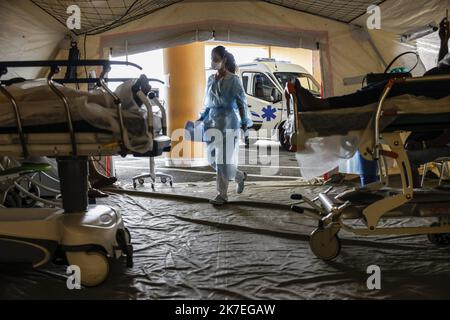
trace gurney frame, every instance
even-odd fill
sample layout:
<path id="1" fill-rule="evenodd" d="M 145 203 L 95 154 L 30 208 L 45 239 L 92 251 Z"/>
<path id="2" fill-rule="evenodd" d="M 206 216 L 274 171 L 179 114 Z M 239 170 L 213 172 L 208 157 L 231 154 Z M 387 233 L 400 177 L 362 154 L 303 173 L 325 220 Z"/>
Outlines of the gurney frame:
<path id="1" fill-rule="evenodd" d="M 385 87 L 378 103 L 374 123 L 373 137 L 360 145 L 359 150 L 365 159 L 378 161 L 380 170 L 380 182 L 373 183 L 358 190 L 372 192 L 389 189 L 388 168 L 386 158 L 395 159 L 399 167 L 402 186 L 400 192 L 394 192 L 380 200 L 374 202 L 362 209 L 362 215 L 356 213 L 356 206 L 350 201 L 341 200 L 346 194 L 330 196 L 331 188 L 320 194 L 314 199 L 310 199 L 298 194 L 292 195 L 292 199 L 307 203 L 310 207 L 304 207 L 297 205 L 291 206 L 294 212 L 304 214 L 318 221 L 318 228 L 311 233 L 310 246 L 313 253 L 318 257 L 324 260 L 331 260 L 338 256 L 341 246 L 337 235 L 341 229 L 360 236 L 409 235 L 427 235 L 430 241 L 439 245 L 450 245 L 450 192 L 444 205 L 440 201 L 435 208 L 426 207 L 423 211 L 430 211 L 425 216 L 439 219 L 439 223 L 434 223 L 430 226 L 406 227 L 384 227 L 379 225 L 382 219 L 414 217 L 413 209 L 423 215 L 422 210 L 416 209 L 422 205 L 418 203 L 411 207 L 404 207 L 413 201 L 415 194 L 412 171 L 408 156 L 404 146 L 407 138 L 412 133 L 401 130 L 396 130 L 392 132 L 381 132 L 381 121 L 384 115 L 389 116 L 400 114 L 390 111 L 385 114 L 383 107 L 393 87 L 398 84 L 407 85 L 411 83 L 438 81 L 450 81 L 450 75 L 439 75 L 416 78 L 399 78 L 391 79 Z M 346 223 L 350 219 L 362 219 L 366 227 L 356 227 Z M 293 94 L 294 108 L 295 112 L 298 112 L 297 99 Z M 300 121 L 296 121 L 296 134 L 300 131 L 298 126 Z"/>
<path id="2" fill-rule="evenodd" d="M 127 154 L 124 143 L 125 139 L 125 135 L 121 102 L 117 95 L 109 89 L 104 78 L 110 70 L 112 65 L 125 65 L 134 67 L 143 70 L 140 66 L 133 63 L 120 61 L 100 60 L 79 60 L 75 61 L 63 60 L 43 60 L 41 61 L 0 61 L 0 77 L 8 73 L 8 68 L 19 67 L 49 67 L 50 71 L 47 77 L 47 84 L 51 89 L 61 100 L 64 106 L 71 146 L 73 156 L 78 156 L 78 151 L 76 137 L 73 124 L 72 116 L 67 98 L 64 94 L 55 84 L 55 82 L 63 83 L 65 79 L 57 80 L 52 79 L 59 72 L 61 67 L 94 66 L 102 68 L 100 77 L 96 79 L 78 79 L 78 81 L 72 81 L 68 80 L 65 82 L 80 83 L 90 83 L 94 82 L 105 90 L 113 99 L 116 106 L 118 120 L 120 131 L 120 138 L 119 145 L 122 153 Z M 14 112 L 18 134 L 22 149 L 22 156 L 26 159 L 29 155 L 29 151 L 27 144 L 26 137 L 23 128 L 23 124 L 18 103 L 6 88 L 10 81 L 0 81 L 0 92 L 7 97 L 11 104 Z"/>

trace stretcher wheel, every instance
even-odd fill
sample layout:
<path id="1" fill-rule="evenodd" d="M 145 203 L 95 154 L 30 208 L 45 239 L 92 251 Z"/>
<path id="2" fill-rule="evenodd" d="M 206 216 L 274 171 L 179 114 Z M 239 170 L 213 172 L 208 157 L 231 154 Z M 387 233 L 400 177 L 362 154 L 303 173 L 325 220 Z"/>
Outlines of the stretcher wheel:
<path id="1" fill-rule="evenodd" d="M 124 228 L 127 238 L 126 239 L 127 244 L 131 243 L 131 234 L 128 228 Z"/>
<path id="2" fill-rule="evenodd" d="M 428 239 L 431 243 L 436 245 L 439 246 L 449 246 L 450 244 L 450 234 L 446 233 L 441 233 L 443 234 L 429 234 L 427 235 Z M 431 224 L 431 227 L 438 227 L 441 225 L 438 223 L 435 223 Z"/>
<path id="3" fill-rule="evenodd" d="M 22 199 L 20 195 L 20 191 L 14 188 L 11 188 L 7 193 L 5 198 L 5 202 L 3 204 L 5 207 L 10 208 L 21 208 L 22 206 Z"/>
<path id="4" fill-rule="evenodd" d="M 427 235 L 428 239 L 431 243 L 436 245 L 439 246 L 449 246 L 450 244 L 450 234 L 446 233 L 441 233 L 443 234 L 429 234 Z M 437 227 L 441 225 L 438 223 L 434 223 L 430 225 L 432 226 L 430 227 Z"/>
<path id="5" fill-rule="evenodd" d="M 450 234 L 428 234 L 428 238 L 430 242 L 436 245 L 441 246 L 449 246 L 450 244 Z"/>
<path id="6" fill-rule="evenodd" d="M 119 246 L 126 258 L 127 264 L 126 262 L 127 267 L 132 268 L 133 266 L 133 247 L 131 244 L 131 235 L 128 229 L 126 228 L 122 228 L 124 229 L 119 229 L 117 232 L 116 239 Z"/>
<path id="7" fill-rule="evenodd" d="M 97 286 L 101 284 L 105 281 L 108 276 L 109 272 L 109 261 L 107 257 L 104 253 L 99 251 L 87 252 L 82 251 L 80 252 L 66 252 L 67 262 L 68 260 L 69 265 L 74 265 L 80 267 L 81 284 L 88 287 L 92 287 Z"/>
<path id="8" fill-rule="evenodd" d="M 167 182 L 167 178 L 161 178 L 161 183 L 166 184 Z"/>
<path id="9" fill-rule="evenodd" d="M 311 233 L 310 240 L 310 247 L 312 252 L 319 258 L 325 261 L 331 261 L 339 255 L 341 248 L 340 240 L 336 234 L 331 236 L 331 230 L 318 228 Z"/>
<path id="10" fill-rule="evenodd" d="M 173 187 L 173 182 L 171 179 L 169 182 L 170 187 Z"/>
<path id="11" fill-rule="evenodd" d="M 26 208 L 30 208 L 34 207 L 37 202 L 37 201 L 24 195 L 24 196 L 22 199 L 22 207 Z M 28 191 L 34 195 L 38 197 L 40 197 L 40 189 L 36 185 L 32 184 L 31 183 Z"/>
<path id="12" fill-rule="evenodd" d="M 145 181 L 143 178 L 139 178 L 138 181 L 140 185 L 143 185 Z"/>
<path id="13" fill-rule="evenodd" d="M 133 181 L 133 188 L 136 189 L 137 187 L 137 185 L 135 181 Z"/>

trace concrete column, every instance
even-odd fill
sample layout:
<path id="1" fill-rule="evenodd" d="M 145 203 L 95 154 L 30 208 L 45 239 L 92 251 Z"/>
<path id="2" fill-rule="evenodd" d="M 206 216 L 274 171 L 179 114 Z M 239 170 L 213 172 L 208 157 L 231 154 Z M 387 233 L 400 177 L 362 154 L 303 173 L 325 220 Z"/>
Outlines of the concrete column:
<path id="1" fill-rule="evenodd" d="M 168 108 L 168 132 L 172 138 L 172 150 L 167 158 L 166 165 L 172 166 L 183 167 L 202 166 L 207 165 L 204 149 L 204 144 L 200 142 L 196 142 L 184 141 L 184 137 L 180 129 L 184 129 L 186 122 L 198 119 L 199 113 L 202 109 L 203 105 L 205 86 L 205 47 L 203 43 L 197 42 L 191 44 L 164 49 L 164 72 L 166 75 L 166 100 Z"/>

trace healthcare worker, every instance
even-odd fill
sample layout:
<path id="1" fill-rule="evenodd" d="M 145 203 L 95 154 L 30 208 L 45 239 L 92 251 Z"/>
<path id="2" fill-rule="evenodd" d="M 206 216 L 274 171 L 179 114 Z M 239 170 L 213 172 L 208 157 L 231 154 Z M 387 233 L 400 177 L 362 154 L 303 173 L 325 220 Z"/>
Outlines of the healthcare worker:
<path id="1" fill-rule="evenodd" d="M 217 196 L 209 202 L 216 205 L 222 205 L 228 201 L 227 193 L 228 189 L 229 181 L 233 180 L 237 183 L 236 190 L 237 193 L 242 193 L 244 189 L 244 182 L 247 176 L 247 174 L 237 169 L 238 163 L 240 136 L 241 129 L 245 132 L 252 126 L 252 124 L 244 90 L 240 78 L 236 75 L 237 67 L 234 56 L 230 53 L 223 46 L 219 46 L 212 49 L 211 60 L 212 60 L 211 67 L 217 72 L 208 78 L 204 102 L 204 109 L 201 113 L 199 121 L 203 121 L 207 146 L 208 163 L 216 170 L 217 174 L 216 180 Z"/>

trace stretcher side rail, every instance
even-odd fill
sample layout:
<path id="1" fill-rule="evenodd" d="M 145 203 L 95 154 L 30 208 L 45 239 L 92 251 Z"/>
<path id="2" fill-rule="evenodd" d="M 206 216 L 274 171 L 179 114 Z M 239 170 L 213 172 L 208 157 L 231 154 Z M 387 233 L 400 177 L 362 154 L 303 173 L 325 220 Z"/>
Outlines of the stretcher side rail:
<path id="1" fill-rule="evenodd" d="M 393 130 L 381 130 L 381 120 L 383 116 L 388 117 L 393 114 L 390 112 L 384 112 L 383 107 L 388 96 L 394 86 L 400 84 L 406 84 L 428 82 L 450 81 L 450 75 L 435 75 L 416 78 L 397 78 L 389 80 L 384 89 L 378 104 L 375 117 L 373 144 L 370 149 L 360 146 L 360 150 L 364 153 L 370 151 L 372 159 L 379 162 L 381 183 L 376 183 L 368 186 L 375 190 L 383 186 L 387 187 L 389 185 L 388 178 L 388 170 L 387 163 L 385 159 L 387 157 L 395 159 L 399 167 L 402 186 L 402 191 L 400 194 L 389 196 L 366 207 L 363 212 L 365 219 L 370 230 L 375 230 L 378 223 L 383 216 L 392 210 L 400 207 L 413 200 L 414 196 L 413 176 L 411 167 L 407 153 L 404 147 L 408 134 L 412 128 L 411 126 L 407 127 L 398 126 Z M 445 126 L 447 119 L 438 120 L 439 127 Z M 383 149 L 383 144 L 388 145 L 390 150 Z M 425 121 L 425 127 L 430 128 L 430 124 Z M 408 114 L 402 111 L 402 115 Z M 403 131 L 407 134 L 402 134 Z"/>
<path id="2" fill-rule="evenodd" d="M 101 66 L 105 68 L 109 67 L 113 65 L 122 65 L 131 66 L 142 70 L 142 67 L 134 63 L 125 61 L 117 61 L 101 59 L 90 59 L 88 60 L 44 60 L 22 61 L 0 61 L 0 67 L 1 73 L 7 74 L 7 68 L 12 67 L 57 67 L 80 66 Z"/>
<path id="3" fill-rule="evenodd" d="M 75 61 L 63 60 L 41 60 L 39 61 L 0 61 L 0 77 L 8 73 L 8 67 L 50 67 L 50 71 L 47 77 L 47 84 L 56 95 L 60 98 L 64 105 L 72 149 L 72 153 L 75 157 L 78 153 L 76 140 L 72 118 L 67 98 L 62 91 L 57 88 L 54 83 L 53 77 L 60 71 L 60 67 L 66 66 L 102 66 L 102 71 L 100 77 L 96 81 L 113 99 L 116 106 L 121 138 L 120 144 L 122 153 L 126 153 L 124 145 L 125 138 L 124 131 L 124 126 L 122 109 L 120 99 L 108 88 L 104 79 L 106 75 L 110 70 L 112 65 L 125 65 L 135 67 L 142 70 L 140 66 L 133 63 L 121 61 L 99 60 L 79 60 Z M 20 112 L 15 99 L 4 87 L 6 85 L 3 81 L 0 85 L 0 90 L 8 99 L 13 107 L 16 120 L 16 125 L 22 148 L 23 157 L 28 157 L 29 153 L 25 139 Z"/>
<path id="4" fill-rule="evenodd" d="M 381 147 L 380 138 L 380 131 L 381 119 L 383 115 L 383 107 L 386 100 L 393 87 L 398 84 L 406 84 L 406 85 L 414 83 L 429 82 L 450 81 L 450 75 L 434 75 L 430 76 L 418 77 L 413 78 L 409 78 L 403 77 L 390 79 L 386 85 L 383 91 L 378 104 L 376 113 L 375 117 L 374 134 L 374 141 L 373 156 L 374 160 L 378 160 L 380 156 Z"/>
<path id="5" fill-rule="evenodd" d="M 412 132 L 450 129 L 450 115 L 448 111 L 439 111 L 427 114 L 402 111 L 386 111 L 382 109 L 394 85 L 415 83 L 449 81 L 450 75 L 436 75 L 417 78 L 402 78 L 390 80 L 384 89 L 376 108 L 375 127 L 368 132 L 368 137 L 364 136 L 359 147 L 360 153 L 368 160 L 378 160 L 380 167 L 380 175 L 381 181 L 370 184 L 362 188 L 355 188 L 352 192 L 352 196 L 346 191 L 342 193 L 327 195 L 329 190 L 319 194 L 315 199 L 310 200 L 303 196 L 295 194 L 291 196 L 291 200 L 303 200 L 311 208 L 302 208 L 294 204 L 292 210 L 297 213 L 304 214 L 318 221 L 318 227 L 311 233 L 310 246 L 313 253 L 318 257 L 327 261 L 334 259 L 339 254 L 340 248 L 338 233 L 341 229 L 359 236 L 412 235 L 426 235 L 431 243 L 439 245 L 450 245 L 450 193 L 443 191 L 439 192 L 439 197 L 429 197 L 435 194 L 436 190 L 420 190 L 414 189 L 411 166 L 405 146 L 408 136 Z M 387 158 L 393 159 L 397 162 L 401 179 L 401 188 L 394 191 L 389 187 Z M 296 115 L 295 120 L 298 120 L 298 102 L 293 90 L 288 87 L 286 91 L 288 98 L 293 99 Z M 394 226 L 390 223 L 381 223 L 389 219 L 406 219 L 401 226 Z M 423 224 L 423 218 L 439 219 L 428 226 Z M 363 191 L 372 196 L 363 201 L 358 193 Z M 302 131 L 296 125 L 296 133 Z M 418 218 L 412 225 L 413 218 Z M 352 220 L 348 224 L 345 220 Z"/>
<path id="6" fill-rule="evenodd" d="M 52 81 L 62 84 L 99 84 L 99 78 L 67 78 L 59 79 L 57 78 Z M 18 83 L 23 82 L 29 81 L 33 81 L 35 79 L 16 78 L 6 80 L 0 80 L 0 85 L 4 85 L 7 86 Z M 104 81 L 108 83 L 113 82 L 125 82 L 129 80 L 133 80 L 137 78 L 104 78 Z M 162 80 L 152 78 L 148 78 L 149 82 L 158 82 L 164 84 Z"/>
<path id="7" fill-rule="evenodd" d="M 68 79 L 54 79 L 54 81 L 59 83 L 62 84 L 77 84 L 81 83 L 94 84 L 98 84 L 100 79 L 98 78 L 70 78 Z M 104 78 L 103 80 L 108 83 L 111 82 L 125 82 L 129 80 L 134 80 L 137 78 Z M 153 78 L 148 78 L 149 82 L 158 82 L 162 84 L 164 84 L 165 83 L 161 80 Z"/>

